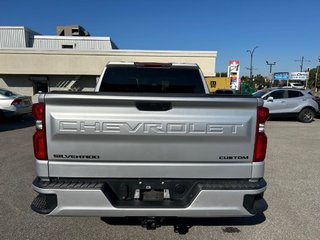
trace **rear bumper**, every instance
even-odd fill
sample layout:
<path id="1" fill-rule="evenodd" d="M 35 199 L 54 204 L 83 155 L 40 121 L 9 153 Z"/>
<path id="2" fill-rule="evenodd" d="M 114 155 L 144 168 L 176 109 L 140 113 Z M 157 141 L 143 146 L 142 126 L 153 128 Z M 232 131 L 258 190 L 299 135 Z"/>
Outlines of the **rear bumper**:
<path id="1" fill-rule="evenodd" d="M 267 204 L 263 198 L 263 193 L 266 188 L 266 182 L 262 179 L 256 182 L 251 182 L 248 180 L 206 180 L 206 182 L 194 180 L 190 183 L 189 180 L 174 180 L 173 183 L 169 180 L 158 180 L 169 185 L 172 183 L 176 186 L 176 182 L 179 181 L 187 186 L 191 184 L 189 189 L 185 191 L 185 196 L 175 197 L 174 190 L 172 190 L 172 200 L 151 201 L 137 200 L 130 198 L 130 193 L 127 194 L 128 198 L 124 200 L 112 191 L 113 186 L 118 186 L 110 180 L 103 180 L 95 181 L 81 180 L 44 182 L 36 178 L 33 184 L 34 190 L 39 193 L 38 197 L 32 202 L 31 207 L 34 211 L 42 214 L 66 216 L 88 216 L 111 217 L 135 217 L 139 216 L 148 217 L 237 217 L 252 216 L 256 214 L 261 213 L 267 209 Z M 132 185 L 129 184 L 129 192 Z M 122 191 L 118 189 L 114 191 Z"/>

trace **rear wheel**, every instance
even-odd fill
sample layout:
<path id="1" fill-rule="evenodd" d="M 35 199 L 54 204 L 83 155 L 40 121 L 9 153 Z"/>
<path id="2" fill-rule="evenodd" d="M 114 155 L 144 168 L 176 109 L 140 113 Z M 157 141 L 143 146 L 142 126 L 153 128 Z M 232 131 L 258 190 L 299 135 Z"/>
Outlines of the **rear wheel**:
<path id="1" fill-rule="evenodd" d="M 306 108 L 302 110 L 301 110 L 298 116 L 299 121 L 306 123 L 309 123 L 313 121 L 315 113 L 314 112 L 311 108 Z"/>

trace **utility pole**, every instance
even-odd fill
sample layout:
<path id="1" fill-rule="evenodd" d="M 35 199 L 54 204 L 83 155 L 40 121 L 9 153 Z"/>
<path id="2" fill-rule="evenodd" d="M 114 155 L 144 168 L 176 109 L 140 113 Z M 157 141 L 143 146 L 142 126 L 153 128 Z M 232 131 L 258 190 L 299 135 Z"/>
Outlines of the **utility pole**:
<path id="1" fill-rule="evenodd" d="M 266 64 L 270 66 L 270 75 L 272 72 L 272 66 L 276 65 L 276 62 L 270 63 L 267 61 L 266 60 Z"/>
<path id="2" fill-rule="evenodd" d="M 252 73 L 253 69 L 253 55 L 256 48 L 258 48 L 258 46 L 256 46 L 251 50 L 247 50 L 248 53 L 249 51 L 250 57 L 250 69 L 249 67 L 250 73 L 250 80 L 252 84 L 253 81 L 253 77 Z"/>
<path id="3" fill-rule="evenodd" d="M 274 81 L 273 80 L 272 73 L 271 75 L 272 71 L 272 66 L 276 65 L 276 62 L 270 63 L 267 61 L 266 60 L 266 64 L 270 66 L 270 83 L 272 88 L 272 86 Z"/>
<path id="4" fill-rule="evenodd" d="M 300 62 L 300 72 L 304 71 L 303 70 L 304 61 L 305 62 L 310 62 L 310 60 L 306 60 L 303 55 L 302 58 L 298 60 L 295 60 L 295 62 Z"/>

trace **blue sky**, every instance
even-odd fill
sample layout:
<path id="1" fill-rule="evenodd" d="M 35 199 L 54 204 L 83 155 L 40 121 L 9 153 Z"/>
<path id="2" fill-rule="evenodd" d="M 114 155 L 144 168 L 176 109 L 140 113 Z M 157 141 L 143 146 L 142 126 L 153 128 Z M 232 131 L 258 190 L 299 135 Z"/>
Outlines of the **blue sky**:
<path id="1" fill-rule="evenodd" d="M 254 0 L 214 0 L 208 1 L 168 0 L 154 1 L 150 0 L 120 1 L 96 0 L 86 1 L 82 0 L 30 1 L 0 0 L 1 11 L 0 18 L 0 25 L 26 26 L 42 34 L 54 35 L 56 25 L 79 24 L 88 30 L 92 36 L 110 36 L 120 49 L 171 50 L 195 50 L 218 51 L 216 71 L 226 71 L 229 59 L 240 59 L 241 75 L 249 75 L 248 67 L 250 63 L 250 56 L 246 50 L 259 46 L 255 51 L 253 59 L 254 70 L 253 74 L 268 74 L 269 68 L 266 64 L 266 59 L 270 62 L 277 62 L 273 69 L 275 71 L 299 71 L 300 62 L 294 62 L 303 56 L 311 62 L 304 62 L 305 68 L 317 66 L 320 53 L 320 0 L 291 1 L 271 0 L 266 1 Z"/>

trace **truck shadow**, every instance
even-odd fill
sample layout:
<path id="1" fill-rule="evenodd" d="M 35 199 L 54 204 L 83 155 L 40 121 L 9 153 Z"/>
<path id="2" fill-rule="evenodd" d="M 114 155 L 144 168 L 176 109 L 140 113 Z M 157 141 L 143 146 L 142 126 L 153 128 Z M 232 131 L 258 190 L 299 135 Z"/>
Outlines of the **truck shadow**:
<path id="1" fill-rule="evenodd" d="M 2 121 L 0 121 L 0 132 L 10 131 L 25 128 L 30 127 L 35 125 L 35 121 L 32 115 L 30 114 L 22 117 L 6 119 Z"/>
<path id="2" fill-rule="evenodd" d="M 224 218 L 167 218 L 161 219 L 155 227 L 166 226 L 173 226 L 175 232 L 183 235 L 188 233 L 190 228 L 197 226 L 221 226 L 223 231 L 227 233 L 237 233 L 241 231 L 236 226 L 246 226 L 255 225 L 263 223 L 266 219 L 265 214 L 261 214 L 251 217 Z M 143 220 L 137 217 L 117 218 L 110 218 L 104 217 L 100 219 L 106 223 L 110 225 L 126 225 L 137 226 L 142 225 L 143 227 Z"/>

